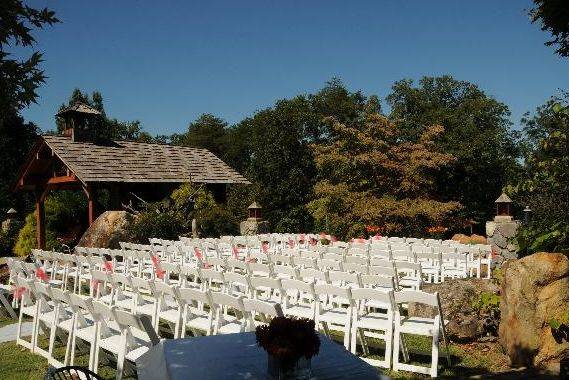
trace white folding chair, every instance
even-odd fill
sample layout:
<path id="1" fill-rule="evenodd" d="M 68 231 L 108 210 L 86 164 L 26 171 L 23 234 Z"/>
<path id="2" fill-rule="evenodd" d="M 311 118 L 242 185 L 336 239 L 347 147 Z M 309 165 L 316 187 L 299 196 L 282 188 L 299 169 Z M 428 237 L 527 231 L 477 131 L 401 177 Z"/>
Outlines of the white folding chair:
<path id="1" fill-rule="evenodd" d="M 212 305 L 211 295 L 209 291 L 204 291 L 192 288 L 179 288 L 178 290 L 180 302 L 182 303 L 183 309 L 181 333 L 181 338 L 185 338 L 187 327 L 191 330 L 192 334 L 196 336 L 201 335 L 211 335 L 213 332 L 213 314 L 215 309 Z"/>
<path id="2" fill-rule="evenodd" d="M 314 285 L 311 283 L 306 283 L 300 280 L 292 279 L 282 279 L 281 282 L 283 290 L 284 303 L 283 306 L 283 311 L 286 316 L 292 317 L 314 319 L 317 300 L 314 290 Z"/>
<path id="3" fill-rule="evenodd" d="M 392 291 L 383 291 L 375 289 L 363 289 L 351 289 L 352 297 L 355 303 L 354 312 L 352 321 L 351 340 L 351 353 L 356 354 L 357 337 L 359 337 L 364 355 L 369 355 L 369 351 L 366 336 L 381 340 L 385 342 L 385 355 L 384 360 L 373 359 L 369 358 L 361 358 L 365 361 L 375 366 L 379 366 L 385 368 L 391 368 L 392 353 L 394 302 Z"/>
<path id="4" fill-rule="evenodd" d="M 256 326 L 269 323 L 272 318 L 285 316 L 284 315 L 280 304 L 267 302 L 261 300 L 244 298 L 243 301 L 244 309 L 247 313 L 248 319 L 247 331 L 255 331 Z"/>
<path id="5" fill-rule="evenodd" d="M 432 377 L 436 377 L 438 369 L 439 345 L 439 339 L 441 334 L 445 345 L 447 360 L 450 367 L 450 360 L 443 316 L 438 293 L 432 294 L 420 291 L 410 290 L 404 290 L 394 293 L 394 297 L 396 305 L 395 311 L 394 332 L 393 369 L 396 371 L 401 370 L 430 375 Z M 431 363 L 430 367 L 401 363 L 399 359 L 400 343 L 403 339 L 403 334 L 419 335 L 432 337 L 431 359 Z M 411 302 L 426 305 L 432 307 L 435 312 L 434 318 L 402 316 L 400 312 L 400 306 Z"/>
<path id="6" fill-rule="evenodd" d="M 215 292 L 211 292 L 211 297 L 213 305 L 215 309 L 216 315 L 214 326 L 214 334 L 227 334 L 244 332 L 247 327 L 248 316 L 244 308 L 243 302 L 241 297 L 235 297 L 228 294 Z"/>
<path id="7" fill-rule="evenodd" d="M 330 330 L 343 332 L 344 336 L 344 345 L 346 349 L 350 349 L 350 340 L 351 318 L 353 310 L 353 301 L 351 295 L 351 290 L 348 288 L 342 288 L 328 284 L 316 284 L 313 288 L 317 299 L 327 298 L 331 301 L 325 305 L 323 302 L 316 302 L 316 316 L 315 320 L 318 327 L 322 327 L 326 335 L 330 338 Z M 342 301 L 334 302 L 335 297 Z"/>

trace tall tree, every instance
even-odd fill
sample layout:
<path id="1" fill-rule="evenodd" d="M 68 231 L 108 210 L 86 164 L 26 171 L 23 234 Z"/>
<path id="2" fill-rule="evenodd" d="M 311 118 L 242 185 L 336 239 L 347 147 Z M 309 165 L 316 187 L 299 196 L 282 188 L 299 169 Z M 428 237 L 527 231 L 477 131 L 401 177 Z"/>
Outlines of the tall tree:
<path id="1" fill-rule="evenodd" d="M 359 121 L 345 124 L 330 117 L 329 125 L 337 139 L 328 143 L 315 144 L 313 148 L 320 179 L 315 188 L 315 199 L 309 205 L 318 227 L 343 237 L 352 237 L 364 234 L 367 226 L 381 227 L 382 233 L 423 235 L 427 227 L 451 222 L 449 217 L 460 208 L 459 202 L 441 202 L 436 199 L 434 182 L 437 171 L 454 161 L 454 156 L 440 151 L 435 142 L 445 131 L 441 126 L 429 126 L 415 139 L 403 138 L 406 131 L 379 114 L 371 114 Z"/>
<path id="2" fill-rule="evenodd" d="M 529 14 L 533 23 L 541 23 L 541 31 L 548 31 L 552 34 L 553 39 L 544 43 L 548 46 L 554 46 L 558 55 L 565 57 L 569 56 L 569 8 L 566 0 L 534 0 L 535 7 L 530 10 Z"/>
<path id="3" fill-rule="evenodd" d="M 37 97 L 36 91 L 46 78 L 40 66 L 42 54 L 34 50 L 28 58 L 21 60 L 13 59 L 8 49 L 17 47 L 30 48 L 34 46 L 36 42 L 33 35 L 34 30 L 59 22 L 53 11 L 46 9 L 35 9 L 26 5 L 21 0 L 3 0 L 0 6 L 0 163 L 0 216 L 11 206 L 20 207 L 20 212 L 24 206 L 22 198 L 14 195 L 11 190 L 12 185 L 19 167 L 24 160 L 35 140 L 37 131 L 36 126 L 31 123 L 26 123 L 19 114 L 20 110 L 34 102 Z"/>
<path id="4" fill-rule="evenodd" d="M 523 253 L 531 253 L 539 251 L 562 252 L 569 253 L 569 110 L 567 94 L 563 97 L 552 97 L 545 105 L 538 107 L 536 112 L 531 118 L 528 114 L 523 122 L 528 142 L 526 145 L 527 149 L 521 179 L 514 183 L 509 190 L 514 200 L 525 206 L 529 206 L 533 213 L 532 222 L 523 226 L 518 235 L 518 242 Z"/>
<path id="5" fill-rule="evenodd" d="M 37 51 L 33 52 L 29 58 L 19 61 L 12 58 L 6 47 L 20 46 L 25 47 L 32 47 L 36 41 L 32 34 L 33 28 L 40 29 L 47 25 L 52 25 L 59 22 L 54 12 L 46 8 L 39 10 L 26 5 L 20 0 L 3 0 L 0 10 L 0 114 L 12 113 L 20 110 L 35 101 L 37 97 L 36 89 L 44 82 L 45 76 L 39 65 L 41 61 L 42 54 Z"/>
<path id="6" fill-rule="evenodd" d="M 493 211 L 494 201 L 500 193 L 508 177 L 514 173 L 517 167 L 516 159 L 518 156 L 517 135 L 510 130 L 509 111 L 507 106 L 488 96 L 474 84 L 464 81 L 459 81 L 449 76 L 421 78 L 417 87 L 411 80 L 402 80 L 395 83 L 387 99 L 392 109 L 390 117 L 398 123 L 405 132 L 404 138 L 416 139 L 431 125 L 442 125 L 446 131 L 438 143 L 440 149 L 455 156 L 456 160 L 449 168 L 440 172 L 436 180 L 438 196 L 444 200 L 458 200 L 464 207 L 464 216 L 482 221 L 490 217 Z"/>
<path id="7" fill-rule="evenodd" d="M 172 143 L 179 145 L 191 146 L 205 148 L 207 149 L 219 157 L 223 157 L 226 153 L 228 144 L 227 137 L 227 123 L 221 119 L 211 114 L 202 114 L 198 119 L 190 123 L 186 134 L 174 135 L 171 138 Z"/>

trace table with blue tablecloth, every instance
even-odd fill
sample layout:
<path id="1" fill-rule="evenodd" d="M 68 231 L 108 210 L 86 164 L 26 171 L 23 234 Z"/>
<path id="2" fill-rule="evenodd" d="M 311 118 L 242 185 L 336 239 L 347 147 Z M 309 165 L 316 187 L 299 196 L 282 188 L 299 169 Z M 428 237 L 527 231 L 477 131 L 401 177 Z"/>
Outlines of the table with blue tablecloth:
<path id="1" fill-rule="evenodd" d="M 271 379 L 267 372 L 267 353 L 256 343 L 255 332 L 198 337 L 183 339 L 164 340 L 136 360 L 138 379 L 143 380 L 167 379 L 172 380 L 191 379 L 195 380 L 206 379 Z M 321 344 L 319 354 L 312 358 L 312 379 L 316 380 L 333 379 L 388 379 L 379 374 L 378 370 L 351 353 L 341 345 L 332 341 L 324 335 L 320 335 Z"/>

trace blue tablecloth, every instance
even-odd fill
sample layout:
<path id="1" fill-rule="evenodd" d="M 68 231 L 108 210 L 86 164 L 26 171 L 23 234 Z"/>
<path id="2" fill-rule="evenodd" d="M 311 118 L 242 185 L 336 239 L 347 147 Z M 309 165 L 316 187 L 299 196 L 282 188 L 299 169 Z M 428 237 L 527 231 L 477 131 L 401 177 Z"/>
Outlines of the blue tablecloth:
<path id="1" fill-rule="evenodd" d="M 267 356 L 265 351 L 256 344 L 254 332 L 246 333 L 221 335 L 202 337 L 193 337 L 186 339 L 164 340 L 143 355 L 136 361 L 139 380 L 168 379 L 172 380 L 189 379 L 197 380 L 202 379 L 272 379 L 267 373 Z M 388 379 L 379 375 L 378 370 L 349 352 L 341 345 L 334 342 L 320 334 L 321 344 L 320 353 L 312 359 L 312 379 L 316 380 L 331 379 Z"/>

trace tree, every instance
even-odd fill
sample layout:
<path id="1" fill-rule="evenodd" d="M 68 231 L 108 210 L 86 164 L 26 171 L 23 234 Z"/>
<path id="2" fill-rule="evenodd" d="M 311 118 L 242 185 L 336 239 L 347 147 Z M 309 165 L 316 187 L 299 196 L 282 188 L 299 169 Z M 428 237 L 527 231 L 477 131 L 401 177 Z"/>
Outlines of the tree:
<path id="1" fill-rule="evenodd" d="M 203 114 L 196 120 L 189 124 L 187 132 L 185 134 L 177 135 L 176 134 L 171 137 L 172 144 L 205 148 L 219 157 L 223 157 L 227 150 L 228 141 L 227 136 L 227 123 L 221 119 L 209 114 Z"/>
<path id="2" fill-rule="evenodd" d="M 318 229 L 330 232 L 342 237 L 351 237 L 363 235 L 368 227 L 379 227 L 383 233 L 417 235 L 422 237 L 427 227 L 452 222 L 451 216 L 461 208 L 459 202 L 439 202 L 434 195 L 435 175 L 443 167 L 453 162 L 455 157 L 439 150 L 435 141 L 443 135 L 444 128 L 437 126 L 427 127 L 417 139 L 403 138 L 406 132 L 403 128 L 379 114 L 369 114 L 362 120 L 345 125 L 332 118 L 328 119 L 330 129 L 337 138 L 330 142 L 313 145 L 319 180 L 315 187 L 315 198 L 308 206 L 315 220 Z"/>
<path id="3" fill-rule="evenodd" d="M 265 109 L 257 113 L 251 118 L 247 120 L 248 126 L 243 128 L 250 129 L 251 151 L 250 162 L 248 166 L 247 175 L 254 183 L 257 201 L 263 206 L 265 216 L 269 221 L 273 230 L 278 231 L 303 231 L 311 228 L 311 222 L 305 207 L 311 195 L 312 189 L 312 180 L 315 174 L 315 170 L 310 149 L 304 141 L 304 129 L 306 118 L 310 112 L 309 104 L 305 97 L 298 97 L 291 100 L 278 101 L 274 108 Z"/>
<path id="4" fill-rule="evenodd" d="M 533 213 L 532 221 L 520 229 L 517 239 L 521 250 L 525 253 L 532 253 L 540 251 L 562 252 L 569 253 L 569 111 L 567 95 L 563 97 L 553 97 L 544 105 L 537 108 L 536 114 L 532 117 L 526 116 L 524 131 L 529 141 L 526 145 L 528 149 L 522 174 L 522 178 L 509 189 L 514 199 L 523 206 L 529 206 Z"/>
<path id="5" fill-rule="evenodd" d="M 14 113 L 9 113 L 0 116 L 0 158 L 1 162 L 0 169 L 0 215 L 3 217 L 5 213 L 10 207 L 14 207 L 21 212 L 26 208 L 25 198 L 16 196 L 12 191 L 15 184 L 15 177 L 20 167 L 25 160 L 37 138 L 37 127 L 32 123 L 26 123 L 23 118 Z"/>
<path id="6" fill-rule="evenodd" d="M 40 10 L 27 6 L 20 0 L 3 0 L 0 10 L 0 115 L 16 113 L 36 100 L 37 96 L 36 89 L 46 78 L 43 71 L 39 67 L 42 56 L 38 51 L 33 52 L 29 58 L 20 61 L 13 59 L 6 49 L 7 46 L 13 46 L 32 47 L 36 42 L 32 34 L 34 28 L 41 29 L 46 25 L 52 25 L 59 22 L 54 12 L 46 8 Z"/>
<path id="7" fill-rule="evenodd" d="M 541 23 L 541 31 L 549 31 L 554 38 L 544 44 L 548 46 L 555 46 L 557 54 L 563 57 L 569 56 L 569 8 L 565 0 L 534 0 L 535 7 L 529 11 L 532 23 Z"/>
<path id="8" fill-rule="evenodd" d="M 452 165 L 439 172 L 435 181 L 437 195 L 443 200 L 457 200 L 464 206 L 464 216 L 482 221 L 491 217 L 495 200 L 506 184 L 506 178 L 516 175 L 518 154 L 517 135 L 510 130 L 509 111 L 507 106 L 488 96 L 474 84 L 464 81 L 459 81 L 449 76 L 421 78 L 417 87 L 411 80 L 402 80 L 395 83 L 387 99 L 392 109 L 390 116 L 404 130 L 404 139 L 417 139 L 430 125 L 443 125 L 445 132 L 437 143 L 438 148 L 457 157 Z"/>

